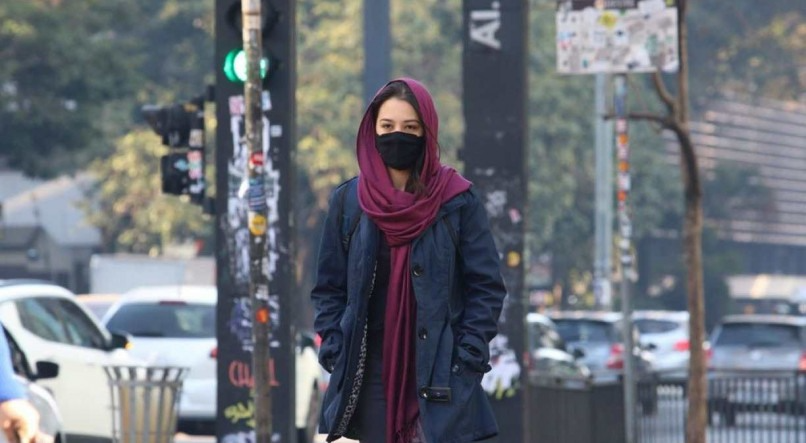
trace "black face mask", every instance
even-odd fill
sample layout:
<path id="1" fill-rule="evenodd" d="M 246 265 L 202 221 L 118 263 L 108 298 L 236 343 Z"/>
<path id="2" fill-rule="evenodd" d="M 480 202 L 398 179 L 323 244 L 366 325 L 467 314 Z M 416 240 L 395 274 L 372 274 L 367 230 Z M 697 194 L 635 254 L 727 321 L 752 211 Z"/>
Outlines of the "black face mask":
<path id="1" fill-rule="evenodd" d="M 380 155 L 385 165 L 390 168 L 398 170 L 406 170 L 413 169 L 418 159 L 423 153 L 425 145 L 425 136 L 417 136 L 402 132 L 393 132 L 381 135 L 376 135 L 376 145 Z"/>

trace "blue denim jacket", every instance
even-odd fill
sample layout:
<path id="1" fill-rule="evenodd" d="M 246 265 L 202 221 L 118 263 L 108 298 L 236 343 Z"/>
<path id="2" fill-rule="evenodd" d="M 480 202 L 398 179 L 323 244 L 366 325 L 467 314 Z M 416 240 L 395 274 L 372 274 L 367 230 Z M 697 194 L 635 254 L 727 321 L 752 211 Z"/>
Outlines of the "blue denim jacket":
<path id="1" fill-rule="evenodd" d="M 485 211 L 472 189 L 455 197 L 443 205 L 431 227 L 413 242 L 409 268 L 417 301 L 416 322 L 416 367 L 421 423 L 429 443 L 469 442 L 497 435 L 498 430 L 487 396 L 480 386 L 482 374 L 489 370 L 489 342 L 497 333 L 498 320 L 506 292 L 500 272 L 500 263 Z M 356 178 L 339 186 L 333 193 L 320 247 L 317 280 L 311 295 L 315 308 L 314 329 L 321 335 L 320 363 L 333 373 L 323 401 L 319 432 L 329 433 L 328 442 L 343 436 L 358 438 L 350 423 L 360 390 L 366 354 L 366 320 L 369 295 L 375 279 L 375 263 L 380 231 L 368 217 L 362 215 L 346 251 L 344 247 L 344 224 L 357 208 Z M 343 188 L 347 192 L 343 211 L 337 197 Z"/>

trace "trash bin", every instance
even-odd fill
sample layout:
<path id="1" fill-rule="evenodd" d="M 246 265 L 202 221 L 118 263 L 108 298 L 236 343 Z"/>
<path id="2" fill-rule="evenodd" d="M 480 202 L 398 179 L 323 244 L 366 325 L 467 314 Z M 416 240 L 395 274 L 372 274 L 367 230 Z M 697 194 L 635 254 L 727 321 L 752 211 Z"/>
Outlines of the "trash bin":
<path id="1" fill-rule="evenodd" d="M 113 439 L 114 443 L 171 443 L 176 432 L 178 402 L 183 381 L 189 369 L 182 367 L 118 366 L 103 366 L 109 381 L 112 403 Z"/>

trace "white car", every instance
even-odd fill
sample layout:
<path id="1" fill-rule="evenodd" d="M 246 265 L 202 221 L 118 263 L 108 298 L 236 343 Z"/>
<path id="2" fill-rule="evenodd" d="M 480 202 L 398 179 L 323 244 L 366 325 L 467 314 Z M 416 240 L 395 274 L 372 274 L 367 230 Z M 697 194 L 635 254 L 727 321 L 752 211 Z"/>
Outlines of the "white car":
<path id="1" fill-rule="evenodd" d="M 690 356 L 689 349 L 689 313 L 685 311 L 663 311 L 641 310 L 633 312 L 633 323 L 640 333 L 641 346 L 650 350 L 654 356 L 653 369 L 657 374 L 659 379 L 664 382 L 677 383 L 686 383 Z"/>
<path id="2" fill-rule="evenodd" d="M 37 362 L 46 361 L 58 364 L 58 376 L 36 382 L 52 393 L 62 417 L 64 434 L 70 442 L 112 441 L 112 406 L 109 386 L 103 365 L 132 365 L 140 363 L 131 357 L 125 349 L 127 340 L 125 336 L 110 333 L 74 300 L 74 294 L 65 288 L 48 282 L 31 280 L 0 280 L 0 321 L 6 329 L 8 335 L 25 355 L 24 364 L 28 373 L 37 374 Z"/>
<path id="3" fill-rule="evenodd" d="M 63 420 L 53 397 L 48 390 L 37 384 L 36 380 L 40 380 L 57 377 L 59 370 L 59 365 L 52 362 L 36 362 L 36 373 L 31 373 L 27 363 L 28 359 L 13 340 L 9 336 L 4 329 L 7 340 L 16 380 L 25 388 L 27 398 L 40 415 L 39 427 L 41 432 L 54 438 L 54 442 L 64 442 L 65 438 L 62 432 L 63 428 Z M 0 431 L 0 443 L 7 443 L 6 434 Z"/>
<path id="4" fill-rule="evenodd" d="M 136 288 L 124 294 L 105 314 L 102 321 L 109 330 L 126 332 L 132 336 L 132 353 L 150 364 L 165 366 L 177 366 L 191 368 L 182 386 L 179 409 L 180 430 L 209 430 L 216 420 L 216 402 L 217 382 L 216 359 L 217 354 L 216 319 L 217 290 L 215 286 L 182 285 L 178 286 L 147 286 Z M 296 394 L 298 399 L 314 399 L 318 402 L 297 401 L 296 424 L 301 432 L 309 432 L 311 417 L 319 411 L 311 411 L 311 403 L 318 405 L 319 368 L 316 351 L 306 348 L 297 353 Z"/>

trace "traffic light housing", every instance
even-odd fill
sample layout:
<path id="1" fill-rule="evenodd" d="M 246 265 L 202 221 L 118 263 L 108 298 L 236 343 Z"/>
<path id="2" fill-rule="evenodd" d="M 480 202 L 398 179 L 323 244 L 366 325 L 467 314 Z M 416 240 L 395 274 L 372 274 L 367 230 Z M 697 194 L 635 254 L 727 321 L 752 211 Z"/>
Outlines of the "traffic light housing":
<path id="1" fill-rule="evenodd" d="M 175 195 L 189 195 L 192 202 L 200 205 L 204 204 L 206 187 L 204 172 L 205 165 L 204 158 L 204 97 L 199 97 L 187 102 L 168 106 L 152 105 L 146 105 L 142 107 L 142 115 L 154 132 L 161 137 L 162 144 L 170 148 L 170 152 L 160 158 L 161 188 L 163 193 Z"/>
<path id="2" fill-rule="evenodd" d="M 191 121 L 196 110 L 194 106 L 189 109 L 186 105 L 175 104 L 167 107 L 156 105 L 146 105 L 142 107 L 142 113 L 144 118 L 157 135 L 161 136 L 162 144 L 171 147 L 184 147 L 188 146 L 191 126 Z"/>
<path id="3" fill-rule="evenodd" d="M 246 56 L 242 43 L 242 16 L 240 0 L 225 0 L 223 17 L 226 24 L 225 28 L 217 38 L 218 42 L 227 41 L 228 47 L 224 48 L 226 54 L 220 61 L 220 68 L 229 82 L 241 85 L 246 81 Z M 280 20 L 280 15 L 278 11 L 269 0 L 261 0 L 261 39 L 263 54 L 261 61 L 261 76 L 265 89 L 282 62 L 272 49 L 277 46 L 277 36 L 273 36 L 276 26 Z"/>

